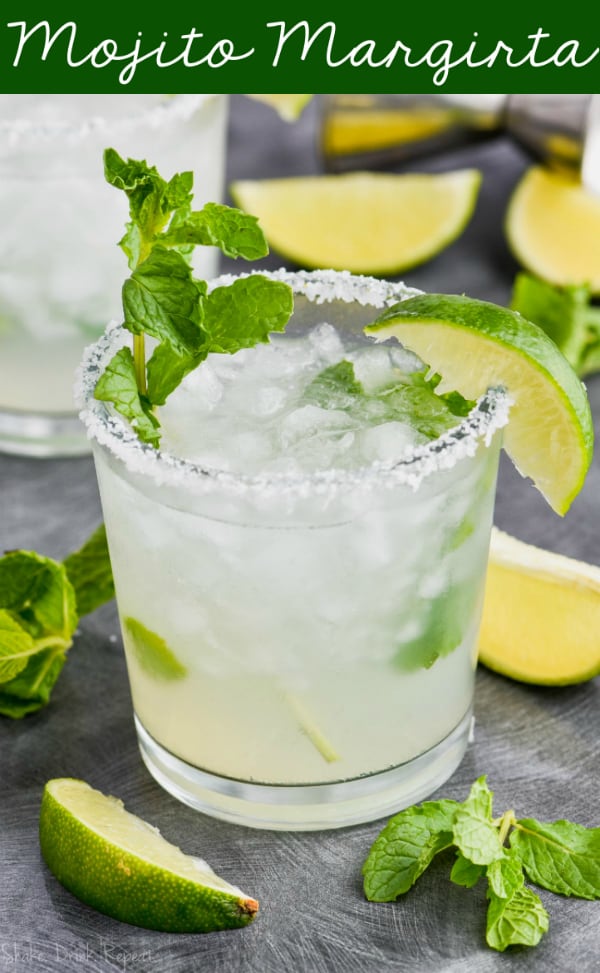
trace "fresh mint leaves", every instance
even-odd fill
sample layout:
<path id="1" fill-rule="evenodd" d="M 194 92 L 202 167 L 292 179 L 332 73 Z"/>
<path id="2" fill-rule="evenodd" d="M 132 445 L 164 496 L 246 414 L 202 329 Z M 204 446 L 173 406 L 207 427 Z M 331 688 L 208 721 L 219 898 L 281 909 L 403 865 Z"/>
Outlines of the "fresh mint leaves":
<path id="1" fill-rule="evenodd" d="M 122 287 L 124 327 L 133 334 L 132 347 L 117 352 L 98 381 L 95 392 L 96 398 L 110 402 L 129 421 L 142 441 L 156 447 L 160 440 L 160 424 L 155 412 L 191 370 L 197 367 L 211 352 L 231 353 L 269 340 L 270 333 L 284 330 L 293 308 L 292 290 L 288 285 L 257 274 L 237 280 L 208 294 L 207 283 L 194 278 L 188 259 L 195 246 L 216 246 L 228 257 L 253 260 L 267 255 L 268 245 L 255 217 L 233 208 L 211 202 L 198 211 L 192 211 L 192 172 L 176 174 L 168 182 L 142 160 L 122 159 L 113 148 L 104 152 L 105 180 L 127 194 L 131 217 L 120 245 L 126 254 L 131 274 Z M 145 345 L 146 335 L 158 343 L 147 361 Z"/>
<path id="2" fill-rule="evenodd" d="M 438 395 L 435 391 L 442 378 L 436 373 L 432 374 L 429 366 L 425 365 L 418 371 L 407 373 L 397 372 L 390 384 L 368 392 L 356 376 L 353 362 L 345 359 L 318 373 L 308 385 L 303 394 L 304 402 L 324 408 L 344 411 L 362 427 L 372 422 L 376 424 L 394 421 L 406 423 L 428 438 L 435 438 L 457 425 L 457 417 L 466 416 L 475 404 L 456 392 Z"/>
<path id="3" fill-rule="evenodd" d="M 0 558 L 0 715 L 20 718 L 39 709 L 48 702 L 53 687 L 62 669 L 80 617 L 111 598 L 114 593 L 104 527 L 100 526 L 81 550 L 72 554 L 62 563 L 30 551 L 13 551 Z"/>
<path id="4" fill-rule="evenodd" d="M 553 339 L 578 374 L 582 377 L 600 369 L 600 308 L 591 306 L 591 293 L 586 285 L 556 286 L 524 272 L 518 274 L 515 280 L 511 302 L 511 308 L 539 326 Z"/>
<path id="5" fill-rule="evenodd" d="M 369 901 L 391 901 L 409 890 L 439 852 L 454 846 L 456 854 L 450 877 L 455 884 L 470 888 L 486 877 L 488 902 L 486 940 L 491 948 L 500 951 L 514 945 L 535 946 L 549 927 L 549 916 L 540 899 L 525 883 L 526 879 L 555 893 L 589 899 L 600 898 L 600 828 L 588 828 L 566 821 L 543 824 L 532 818 L 518 820 L 511 809 L 498 818 L 493 817 L 492 794 L 483 775 L 475 781 L 466 800 L 461 803 L 449 800 L 427 802 L 402 811 L 390 820 L 376 839 L 363 866 L 364 892 Z"/>

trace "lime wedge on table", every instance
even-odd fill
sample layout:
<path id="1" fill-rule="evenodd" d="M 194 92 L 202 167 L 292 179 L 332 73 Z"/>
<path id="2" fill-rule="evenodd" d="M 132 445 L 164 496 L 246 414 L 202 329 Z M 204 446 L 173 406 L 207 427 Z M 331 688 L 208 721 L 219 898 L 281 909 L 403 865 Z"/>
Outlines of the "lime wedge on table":
<path id="1" fill-rule="evenodd" d="M 410 298 L 390 308 L 364 330 L 380 341 L 394 336 L 444 377 L 439 391 L 455 389 L 469 399 L 477 398 L 491 387 L 505 386 L 512 400 L 509 422 L 504 434 L 504 447 L 520 472 L 531 479 L 557 513 L 564 514 L 581 488 L 591 461 L 593 448 L 593 427 L 589 404 L 584 387 L 558 348 L 542 329 L 525 319 L 518 313 L 490 303 L 457 295 L 426 294 Z"/>
<path id="2" fill-rule="evenodd" d="M 479 660 L 489 668 L 519 681 L 543 685 L 565 685 L 585 681 L 600 673 L 600 567 L 548 551 L 523 542 L 494 528 L 492 534 L 483 613 L 479 639 Z"/>
<path id="3" fill-rule="evenodd" d="M 39 825 L 41 851 L 50 870 L 65 887 L 86 904 L 119 920 L 147 928 L 173 932 L 207 932 L 245 926 L 256 916 L 258 902 L 217 876 L 205 862 L 187 855 L 164 839 L 154 827 L 126 810 L 121 801 L 92 788 L 83 781 L 67 777 L 48 781 L 43 792 Z"/>
<path id="4" fill-rule="evenodd" d="M 438 253 L 458 237 L 471 217 L 477 197 L 481 177 L 477 170 L 467 169 L 440 174 L 396 174 L 357 172 L 339 175 L 324 175 L 236 181 L 229 188 L 237 206 L 257 217 L 271 247 L 302 267 L 345 270 L 362 274 L 392 274 L 423 262 Z"/>
<path id="5" fill-rule="evenodd" d="M 593 294 L 600 294 L 600 198 L 588 191 L 574 177 L 535 166 L 528 169 L 514 190 L 509 203 L 505 224 L 507 240 L 516 258 L 526 267 L 540 277 L 556 285 L 587 284 Z"/>

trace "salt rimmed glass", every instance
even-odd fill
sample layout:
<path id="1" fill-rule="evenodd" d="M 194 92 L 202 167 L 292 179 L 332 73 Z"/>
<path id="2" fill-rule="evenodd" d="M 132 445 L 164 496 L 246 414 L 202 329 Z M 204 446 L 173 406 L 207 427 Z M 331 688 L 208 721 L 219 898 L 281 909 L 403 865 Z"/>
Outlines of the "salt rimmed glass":
<path id="1" fill-rule="evenodd" d="M 92 396 L 96 381 L 107 361 L 131 336 L 114 324 L 84 356 L 77 395 L 93 448 L 112 561 L 140 750 L 151 773 L 173 795 L 208 814 L 256 827 L 305 830 L 338 827 L 382 817 L 429 795 L 457 768 L 467 746 L 471 724 L 477 637 L 490 535 L 501 432 L 509 407 L 503 390 L 490 390 L 453 430 L 396 458 L 356 470 L 332 469 L 303 474 L 277 473 L 246 475 L 211 469 L 141 444 L 122 418 Z M 296 307 L 286 333 L 292 338 L 324 321 L 357 337 L 382 309 L 416 293 L 401 285 L 338 272 L 276 272 L 269 275 L 292 284 Z"/>
<path id="2" fill-rule="evenodd" d="M 72 399 L 73 376 L 85 346 L 103 332 L 106 322 L 119 313 L 122 283 L 126 270 L 125 256 L 116 245 L 115 227 L 126 226 L 128 211 L 126 196 L 103 182 L 103 149 L 113 147 L 124 157 L 147 159 L 166 177 L 194 166 L 196 205 L 223 198 L 227 95 L 110 95 L 42 94 L 0 96 L 0 198 L 4 229 L 0 236 L 0 449 L 7 452 L 42 456 L 75 454 L 89 451 Z M 217 250 L 200 247 L 196 272 L 203 277 L 217 273 Z"/>

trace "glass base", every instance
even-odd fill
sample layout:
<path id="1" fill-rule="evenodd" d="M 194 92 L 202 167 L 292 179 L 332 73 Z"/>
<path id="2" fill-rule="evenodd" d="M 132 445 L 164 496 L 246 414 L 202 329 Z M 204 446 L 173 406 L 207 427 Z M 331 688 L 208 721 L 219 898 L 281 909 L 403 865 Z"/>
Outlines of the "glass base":
<path id="1" fill-rule="evenodd" d="M 39 414 L 15 411 L 5 411 L 0 408 L 0 451 L 8 454 L 45 458 L 87 455 L 91 452 L 91 444 L 87 438 L 83 424 L 76 413 Z"/>
<path id="2" fill-rule="evenodd" d="M 302 831 L 332 829 L 367 822 L 388 816 L 428 797 L 448 779 L 461 762 L 469 741 L 473 712 L 469 711 L 456 728 L 441 742 L 417 758 L 383 772 L 333 783 L 313 785 L 264 785 L 216 776 L 201 770 L 176 757 L 157 743 L 135 716 L 135 723 L 142 757 L 151 774 L 162 787 L 179 800 L 211 816 L 234 823 L 261 829 Z"/>

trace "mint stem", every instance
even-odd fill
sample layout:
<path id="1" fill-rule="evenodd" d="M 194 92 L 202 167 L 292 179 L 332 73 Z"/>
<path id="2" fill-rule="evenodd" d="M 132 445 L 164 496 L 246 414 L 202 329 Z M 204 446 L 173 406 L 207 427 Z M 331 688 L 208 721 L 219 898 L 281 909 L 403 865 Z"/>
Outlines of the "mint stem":
<path id="1" fill-rule="evenodd" d="M 135 370 L 138 389 L 140 394 L 147 395 L 147 390 L 146 368 L 145 353 L 145 338 L 144 334 L 135 334 L 133 340 L 133 350 Z"/>
<path id="2" fill-rule="evenodd" d="M 291 708 L 302 730 L 327 763 L 333 763 L 339 761 L 341 757 L 329 742 L 314 722 L 313 717 L 304 705 L 295 694 L 284 692 L 284 698 Z"/>
<path id="3" fill-rule="evenodd" d="M 516 818 L 513 810 L 512 809 L 505 812 L 499 821 L 500 830 L 499 831 L 499 840 L 501 845 L 503 846 L 510 830 L 516 823 Z"/>

